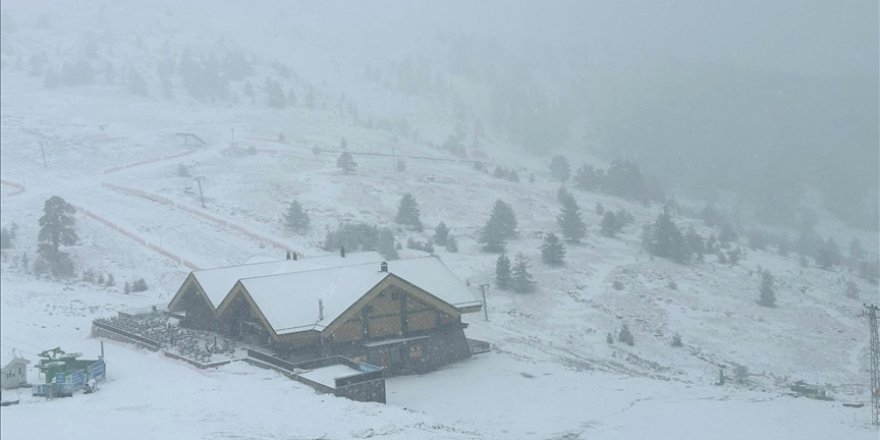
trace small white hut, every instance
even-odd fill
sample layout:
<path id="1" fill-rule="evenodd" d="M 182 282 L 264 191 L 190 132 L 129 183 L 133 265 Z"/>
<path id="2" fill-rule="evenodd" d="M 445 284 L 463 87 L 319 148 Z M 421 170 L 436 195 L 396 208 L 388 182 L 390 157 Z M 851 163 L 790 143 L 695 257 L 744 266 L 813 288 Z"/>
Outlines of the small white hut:
<path id="1" fill-rule="evenodd" d="M 14 354 L 0 371 L 0 386 L 3 389 L 11 389 L 21 387 L 27 385 L 27 366 L 30 362 L 30 361 Z M 4 357 L 3 361 L 7 360 Z"/>

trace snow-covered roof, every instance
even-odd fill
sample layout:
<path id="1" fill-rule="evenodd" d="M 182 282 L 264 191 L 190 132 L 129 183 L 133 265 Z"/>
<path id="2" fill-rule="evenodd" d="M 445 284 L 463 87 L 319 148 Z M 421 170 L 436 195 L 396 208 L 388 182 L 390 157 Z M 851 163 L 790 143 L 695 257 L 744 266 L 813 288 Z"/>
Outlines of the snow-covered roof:
<path id="1" fill-rule="evenodd" d="M 481 305 L 481 301 L 477 300 L 473 294 L 455 274 L 437 257 L 424 257 L 411 259 L 395 260 L 389 262 L 389 272 L 415 285 L 459 309 Z"/>
<path id="2" fill-rule="evenodd" d="M 404 260 L 396 260 L 389 262 L 388 272 L 381 272 L 378 261 L 342 267 L 322 268 L 277 275 L 272 275 L 241 279 L 241 283 L 277 334 L 285 334 L 310 329 L 322 330 L 342 314 L 365 294 L 390 274 L 394 275 L 424 290 L 458 309 L 480 305 L 465 285 L 436 257 L 426 257 Z M 320 308 L 323 307 L 323 319 L 319 319 Z"/>
<path id="3" fill-rule="evenodd" d="M 278 275 L 242 279 L 241 283 L 277 334 L 291 333 L 308 329 L 322 329 L 340 315 L 373 287 L 389 274 L 378 271 L 379 262 L 355 266 L 328 268 Z M 319 300 L 323 308 L 323 319 L 319 320 Z"/>
<path id="4" fill-rule="evenodd" d="M 336 388 L 335 379 L 361 374 L 364 373 L 360 371 L 343 364 L 338 364 L 314 369 L 299 375 L 307 379 L 332 388 Z"/>
<path id="5" fill-rule="evenodd" d="M 18 354 L 14 355 L 10 352 L 11 353 L 5 353 L 2 355 L 0 355 L 0 368 L 4 369 L 10 365 L 20 363 L 27 364 L 31 361 Z"/>
<path id="6" fill-rule="evenodd" d="M 375 252 L 348 253 L 346 257 L 342 257 L 337 254 L 318 257 L 302 258 L 295 260 L 282 260 L 192 271 L 193 275 L 203 289 L 206 295 L 216 310 L 238 280 L 246 278 L 285 274 L 303 271 L 362 264 L 372 262 L 377 264 L 383 260 L 382 256 Z"/>

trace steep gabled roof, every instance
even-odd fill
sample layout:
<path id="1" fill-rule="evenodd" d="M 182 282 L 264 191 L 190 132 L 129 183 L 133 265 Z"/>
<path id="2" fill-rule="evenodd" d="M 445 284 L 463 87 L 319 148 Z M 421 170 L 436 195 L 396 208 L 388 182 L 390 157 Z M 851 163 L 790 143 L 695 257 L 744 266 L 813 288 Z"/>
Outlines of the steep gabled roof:
<path id="1" fill-rule="evenodd" d="M 305 271 L 287 274 L 241 279 L 241 284 L 261 311 L 276 334 L 286 334 L 304 330 L 321 329 L 336 318 L 376 285 L 380 283 L 388 274 L 378 270 L 378 263 L 361 264 L 363 265 Z M 323 319 L 319 319 L 319 302 L 323 309 Z"/>
<path id="2" fill-rule="evenodd" d="M 437 306 L 452 313 L 475 307 L 479 310 L 480 302 L 476 300 L 466 286 L 435 256 L 405 260 L 390 261 L 388 273 L 380 271 L 378 262 L 338 267 L 313 269 L 283 274 L 243 278 L 239 282 L 274 332 L 279 335 L 308 330 L 322 330 L 349 310 L 383 281 L 394 282 L 412 285 Z M 231 295 L 220 305 L 218 313 L 222 313 L 232 301 Z"/>
<path id="3" fill-rule="evenodd" d="M 456 275 L 437 257 L 429 256 L 429 257 L 395 260 L 389 262 L 389 272 L 465 312 L 465 309 L 481 306 L 481 301 L 477 300 L 472 293 Z"/>
<path id="4" fill-rule="evenodd" d="M 259 277 L 346 266 L 362 264 L 370 262 L 378 264 L 382 259 L 381 255 L 375 252 L 350 253 L 345 257 L 334 255 L 306 258 L 295 260 L 284 260 L 208 269 L 194 271 L 191 273 L 215 310 L 219 307 L 237 281 L 246 278 Z"/>
<path id="5" fill-rule="evenodd" d="M 17 355 L 12 355 L 11 353 L 8 355 L 0 356 L 0 368 L 5 369 L 11 366 L 22 365 L 26 365 L 30 363 L 30 360 L 24 358 Z"/>

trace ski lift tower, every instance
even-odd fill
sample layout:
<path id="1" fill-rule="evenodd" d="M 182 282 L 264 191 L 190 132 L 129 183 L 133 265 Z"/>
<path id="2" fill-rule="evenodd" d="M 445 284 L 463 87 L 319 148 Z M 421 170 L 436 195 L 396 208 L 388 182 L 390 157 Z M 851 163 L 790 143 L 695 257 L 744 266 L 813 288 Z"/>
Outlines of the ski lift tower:
<path id="1" fill-rule="evenodd" d="M 865 315 L 868 319 L 870 339 L 871 373 L 871 386 L 870 390 L 872 403 L 872 423 L 875 425 L 880 425 L 880 337 L 878 337 L 878 317 L 877 319 L 878 306 L 874 305 L 865 305 Z"/>

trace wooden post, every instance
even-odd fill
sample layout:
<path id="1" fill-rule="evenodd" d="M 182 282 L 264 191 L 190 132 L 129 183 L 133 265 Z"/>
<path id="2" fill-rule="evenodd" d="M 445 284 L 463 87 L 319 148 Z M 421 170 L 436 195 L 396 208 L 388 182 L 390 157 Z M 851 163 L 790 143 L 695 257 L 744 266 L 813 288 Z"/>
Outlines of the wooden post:
<path id="1" fill-rule="evenodd" d="M 202 209 L 203 208 L 207 207 L 205 205 L 202 188 L 201 184 L 201 180 L 204 178 L 201 176 L 195 177 L 196 182 L 197 180 L 199 190 L 201 205 Z"/>
<path id="2" fill-rule="evenodd" d="M 489 287 L 489 284 L 482 284 L 478 287 L 480 287 L 482 295 L 482 304 L 484 319 L 486 321 L 488 321 L 488 313 L 486 295 L 486 288 Z"/>
<path id="3" fill-rule="evenodd" d="M 40 141 L 40 145 L 43 163 L 45 168 L 48 168 L 47 161 L 45 153 L 44 146 L 45 142 L 44 141 Z"/>

